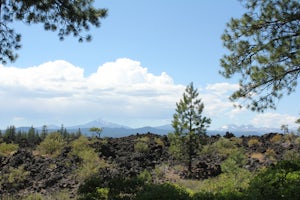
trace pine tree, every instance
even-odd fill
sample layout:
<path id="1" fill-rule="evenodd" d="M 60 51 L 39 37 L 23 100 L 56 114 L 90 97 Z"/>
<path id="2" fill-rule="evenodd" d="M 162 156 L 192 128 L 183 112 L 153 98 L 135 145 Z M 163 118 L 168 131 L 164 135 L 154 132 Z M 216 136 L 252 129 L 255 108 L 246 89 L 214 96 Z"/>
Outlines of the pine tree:
<path id="1" fill-rule="evenodd" d="M 211 119 L 201 116 L 204 109 L 204 105 L 199 97 L 198 99 L 199 94 L 196 88 L 195 89 L 192 82 L 186 88 L 183 94 L 183 98 L 176 104 L 176 112 L 173 117 L 172 125 L 175 131 L 174 134 L 170 135 L 171 139 L 171 148 L 178 158 L 183 161 L 187 163 L 189 173 L 192 173 L 192 161 L 197 152 L 201 144 L 201 138 L 206 135 L 206 130 L 211 122 Z"/>
<path id="2" fill-rule="evenodd" d="M 7 128 L 4 135 L 4 138 L 6 142 L 15 142 L 16 138 L 16 130 L 15 126 L 11 126 Z"/>
<path id="3" fill-rule="evenodd" d="M 43 125 L 41 134 L 40 138 L 41 136 L 41 140 L 44 140 L 46 137 L 48 133 L 48 129 L 46 125 Z"/>
<path id="4" fill-rule="evenodd" d="M 239 82 L 241 88 L 232 94 L 230 99 L 233 101 L 240 101 L 240 106 L 245 106 L 254 111 L 263 111 L 269 108 L 275 109 L 278 100 L 284 95 L 288 95 L 295 91 L 300 73 L 300 4 L 299 0 L 240 0 L 248 11 L 242 17 L 238 18 L 232 18 L 222 36 L 223 43 L 229 53 L 223 56 L 221 60 L 222 71 L 220 72 L 225 78 L 230 78 L 237 74 L 241 76 Z"/>
<path id="5" fill-rule="evenodd" d="M 11 25 L 14 21 L 20 21 L 30 25 L 39 23 L 43 25 L 46 31 L 57 31 L 59 39 L 62 40 L 67 36 L 71 35 L 80 39 L 78 39 L 81 43 L 83 40 L 90 41 L 92 36 L 88 35 L 83 35 L 83 32 L 88 32 L 91 25 L 98 27 L 100 26 L 100 19 L 107 16 L 107 9 L 98 9 L 93 6 L 93 0 L 75 0 L 77 1 L 69 0 L 59 1 L 45 0 L 41 1 L 35 0 L 0 0 L 0 7 L 0 63 L 6 64 L 9 61 L 15 61 L 18 55 L 14 51 L 21 48 L 21 34 L 15 32 Z"/>

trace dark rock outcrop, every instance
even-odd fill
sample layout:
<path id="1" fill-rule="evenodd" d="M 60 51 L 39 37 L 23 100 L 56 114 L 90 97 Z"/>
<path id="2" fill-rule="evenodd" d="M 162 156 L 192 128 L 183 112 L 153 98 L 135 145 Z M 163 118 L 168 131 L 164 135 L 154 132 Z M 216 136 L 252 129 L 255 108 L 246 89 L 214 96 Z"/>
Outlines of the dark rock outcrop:
<path id="1" fill-rule="evenodd" d="M 65 189 L 69 190 L 71 196 L 75 195 L 81 183 L 77 182 L 74 173 L 78 168 L 82 161 L 79 157 L 75 156 L 70 153 L 72 147 L 66 146 L 58 157 L 53 158 L 36 155 L 32 148 L 20 148 L 17 152 L 10 156 L 6 157 L 0 157 L 0 174 L 5 178 L 1 180 L 0 189 L 0 197 L 4 194 L 17 194 L 20 196 L 35 192 L 47 194 Z M 169 153 L 169 148 L 170 144 L 167 136 L 163 136 L 149 133 L 145 134 L 138 134 L 120 138 L 99 138 L 98 141 L 93 143 L 92 146 L 98 154 L 109 166 L 99 170 L 99 177 L 103 180 L 107 182 L 112 178 L 121 176 L 126 177 L 133 177 L 139 174 L 145 170 L 152 171 L 158 166 L 165 164 L 170 166 L 178 164 Z M 243 167 L 251 171 L 255 171 L 263 166 L 269 166 L 284 158 L 287 152 L 300 152 L 300 145 L 294 141 L 296 137 L 287 139 L 282 135 L 275 133 L 271 133 L 260 136 L 244 136 L 240 137 L 237 147 L 243 148 L 247 159 L 246 163 Z M 217 176 L 222 173 L 221 168 L 221 164 L 225 159 L 219 155 L 212 154 L 206 155 L 201 154 L 193 160 L 193 164 L 192 175 L 183 169 L 175 173 L 183 178 L 191 177 L 197 179 L 205 179 Z M 5 175 L 11 173 L 12 170 L 18 170 L 23 173 L 24 177 L 16 175 L 15 180 Z M 206 144 L 211 144 L 219 140 L 220 136 L 212 136 L 207 138 Z M 227 132 L 226 137 L 230 140 L 238 139 L 232 134 Z M 142 143 L 142 149 L 137 148 L 137 143 Z"/>

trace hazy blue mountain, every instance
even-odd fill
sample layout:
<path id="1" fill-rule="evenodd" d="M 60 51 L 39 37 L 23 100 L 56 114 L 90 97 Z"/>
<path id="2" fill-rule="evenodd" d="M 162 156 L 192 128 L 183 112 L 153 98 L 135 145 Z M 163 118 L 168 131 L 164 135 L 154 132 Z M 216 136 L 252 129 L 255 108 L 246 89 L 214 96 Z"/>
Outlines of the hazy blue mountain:
<path id="1" fill-rule="evenodd" d="M 100 117 L 99 119 L 91 121 L 81 125 L 79 125 L 68 127 L 73 129 L 84 128 L 99 127 L 116 128 L 124 128 L 131 129 L 130 127 L 123 125 L 122 125 L 115 123 L 103 120 Z"/>
<path id="2" fill-rule="evenodd" d="M 121 137 L 139 133 L 140 134 L 151 132 L 157 134 L 166 135 L 173 131 L 173 127 L 169 124 L 158 126 L 153 127 L 151 126 L 147 126 L 139 128 L 131 128 L 127 126 L 107 121 L 101 119 L 97 119 L 83 124 L 74 126 L 65 127 L 69 133 L 74 133 L 80 130 L 82 134 L 89 135 L 89 136 L 93 134 L 88 130 L 92 127 L 99 127 L 103 129 L 101 136 L 105 137 Z M 246 135 L 261 135 L 266 133 L 277 132 L 283 132 L 279 129 L 273 128 L 259 128 L 252 125 L 240 125 L 231 124 L 224 126 L 215 130 L 208 129 L 207 132 L 208 135 L 223 135 L 227 132 L 231 132 L 237 136 Z M 53 125 L 47 125 L 48 132 L 52 132 L 60 130 L 61 126 Z M 19 127 L 15 129 L 18 131 L 23 131 L 27 132 L 30 128 L 30 126 L 26 127 Z M 35 128 L 39 133 L 42 131 L 42 127 L 37 127 L 39 128 Z"/>
<path id="3" fill-rule="evenodd" d="M 224 132 L 231 132 L 235 134 L 236 136 L 247 135 L 262 135 L 266 133 L 277 132 L 283 132 L 278 128 L 272 128 L 260 127 L 256 127 L 252 125 L 240 125 L 231 124 L 224 126 L 218 129 L 217 130 L 217 131 Z"/>
<path id="4" fill-rule="evenodd" d="M 167 131 L 173 130 L 173 128 L 171 124 L 165 124 L 167 125 L 163 125 L 154 127 L 155 128 L 163 130 L 169 130 Z"/>

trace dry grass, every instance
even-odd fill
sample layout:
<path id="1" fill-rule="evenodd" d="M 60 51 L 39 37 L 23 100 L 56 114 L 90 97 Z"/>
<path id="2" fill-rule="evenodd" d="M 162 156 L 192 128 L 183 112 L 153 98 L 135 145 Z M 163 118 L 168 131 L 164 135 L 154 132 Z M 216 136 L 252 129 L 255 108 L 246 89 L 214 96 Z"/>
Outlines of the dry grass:
<path id="1" fill-rule="evenodd" d="M 259 141 L 257 138 L 253 138 L 248 141 L 248 146 L 250 147 L 254 146 L 258 146 L 262 143 L 260 142 Z"/>
<path id="2" fill-rule="evenodd" d="M 266 159 L 265 158 L 264 154 L 256 152 L 254 153 L 252 153 L 250 157 L 254 159 L 256 159 L 260 161 L 258 162 L 262 162 Z"/>
<path id="3" fill-rule="evenodd" d="M 271 138 L 270 141 L 270 142 L 275 143 L 277 143 L 281 141 L 282 137 L 282 135 L 277 134 Z"/>

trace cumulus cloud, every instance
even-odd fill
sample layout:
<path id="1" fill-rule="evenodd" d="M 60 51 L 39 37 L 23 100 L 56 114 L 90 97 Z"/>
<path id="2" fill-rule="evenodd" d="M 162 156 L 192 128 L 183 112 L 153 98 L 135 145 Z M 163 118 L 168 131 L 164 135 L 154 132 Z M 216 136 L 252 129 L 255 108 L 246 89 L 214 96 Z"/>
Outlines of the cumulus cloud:
<path id="1" fill-rule="evenodd" d="M 278 128 L 282 125 L 287 125 L 290 127 L 296 127 L 295 121 L 297 120 L 297 117 L 286 114 L 275 113 L 269 112 L 271 113 L 265 113 L 257 114 L 252 120 L 252 124 L 258 127 L 262 127 L 273 128 L 275 124 L 278 127 L 274 127 L 276 128 Z"/>
<path id="2" fill-rule="evenodd" d="M 226 82 L 222 82 L 220 83 L 209 84 L 203 89 L 201 89 L 201 95 L 205 104 L 206 112 L 212 117 L 217 117 L 219 116 L 224 117 L 228 117 L 233 118 L 237 115 L 244 112 L 246 110 L 234 107 L 234 103 L 230 101 L 229 102 L 229 97 L 233 91 L 237 90 L 240 86 L 237 84 L 231 84 Z"/>
<path id="3" fill-rule="evenodd" d="M 206 86 L 206 90 L 210 91 L 215 94 L 221 96 L 227 95 L 233 91 L 237 90 L 239 89 L 239 85 L 237 84 L 232 84 L 225 82 L 221 83 L 209 84 Z"/>
<path id="4" fill-rule="evenodd" d="M 167 73 L 163 72 L 157 75 L 153 74 L 139 62 L 126 58 L 122 58 L 115 61 L 105 63 L 98 67 L 97 71 L 88 76 L 84 76 L 84 66 L 80 67 L 63 60 L 58 60 L 44 63 L 40 65 L 26 68 L 7 67 L 0 65 L 0 108 L 2 113 L 0 119 L 0 124 L 1 128 L 11 124 L 17 125 L 29 125 L 58 124 L 73 125 L 102 117 L 109 120 L 127 122 L 131 121 L 130 125 L 139 124 L 143 121 L 148 125 L 170 122 L 175 111 L 176 104 L 182 96 L 186 86 L 174 83 L 173 79 Z M 240 117 L 247 112 L 245 109 L 238 109 L 233 107 L 233 103 L 228 100 L 229 95 L 238 88 L 238 84 L 222 83 L 209 84 L 204 87 L 199 87 L 199 96 L 203 101 L 205 106 L 204 115 L 210 117 L 217 126 L 221 126 L 234 121 L 239 121 Z M 295 121 L 295 117 L 276 114 L 266 114 L 257 115 L 252 121 L 254 125 L 263 126 L 271 126 L 275 120 L 281 124 L 288 124 Z"/>
<path id="5" fill-rule="evenodd" d="M 97 72 L 85 77 L 83 68 L 75 66 L 63 60 L 59 60 L 42 64 L 34 67 L 22 68 L 0 66 L 0 79 L 1 109 L 7 113 L 6 117 L 11 118 L 12 121 L 22 121 L 14 119 L 25 119 L 30 117 L 29 112 L 37 118 L 51 118 L 64 120 L 77 118 L 86 119 L 92 119 L 96 117 L 119 118 L 130 117 L 135 118 L 143 116 L 150 119 L 156 117 L 164 118 L 169 117 L 170 111 L 174 110 L 175 104 L 184 90 L 185 86 L 178 84 L 174 84 L 172 78 L 164 72 L 159 75 L 155 75 L 149 72 L 147 68 L 143 67 L 140 62 L 122 58 L 113 62 L 109 62 L 99 66 Z"/>

